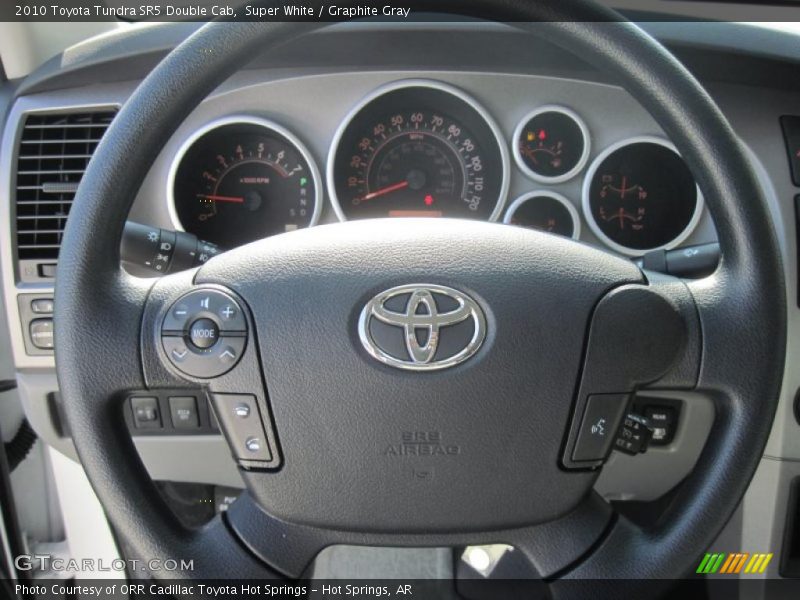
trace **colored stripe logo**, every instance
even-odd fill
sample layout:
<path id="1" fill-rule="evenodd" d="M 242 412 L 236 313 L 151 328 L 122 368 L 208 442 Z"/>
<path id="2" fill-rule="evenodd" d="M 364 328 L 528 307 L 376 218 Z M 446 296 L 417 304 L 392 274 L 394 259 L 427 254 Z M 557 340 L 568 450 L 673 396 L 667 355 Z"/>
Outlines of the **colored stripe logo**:
<path id="1" fill-rule="evenodd" d="M 749 574 L 757 574 L 764 573 L 768 565 L 773 557 L 773 553 L 756 553 L 752 554 L 746 553 L 706 553 L 695 573 L 702 574 L 738 574 L 742 573 Z"/>

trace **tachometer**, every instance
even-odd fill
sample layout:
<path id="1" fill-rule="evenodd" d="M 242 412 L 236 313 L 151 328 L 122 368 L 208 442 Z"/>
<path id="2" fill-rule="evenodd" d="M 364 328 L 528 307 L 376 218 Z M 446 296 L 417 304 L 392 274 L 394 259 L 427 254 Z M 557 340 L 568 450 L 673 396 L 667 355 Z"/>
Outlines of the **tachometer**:
<path id="1" fill-rule="evenodd" d="M 202 239 L 230 248 L 275 234 L 307 227 L 316 223 L 321 209 L 321 187 L 319 173 L 307 150 L 295 136 L 275 123 L 254 117 L 230 117 L 207 125 L 186 142 L 179 152 L 171 172 L 170 182 L 171 210 L 176 225 Z"/>
<path id="2" fill-rule="evenodd" d="M 611 146 L 599 155 L 588 170 L 583 187 L 583 208 L 586 220 L 594 233 L 610 247 L 624 254 L 638 256 L 652 250 L 673 248 L 685 240 L 694 229 L 702 214 L 703 200 L 689 168 L 671 144 L 663 139 L 648 136 L 625 140 Z"/>
<path id="3" fill-rule="evenodd" d="M 328 163 L 328 182 L 335 210 L 341 220 L 383 217 L 447 217 L 494 220 L 500 216 L 508 186 L 508 158 L 502 138 L 496 125 L 479 105 L 456 88 L 430 81 L 405 81 L 391 84 L 374 92 L 351 113 L 334 140 Z"/>

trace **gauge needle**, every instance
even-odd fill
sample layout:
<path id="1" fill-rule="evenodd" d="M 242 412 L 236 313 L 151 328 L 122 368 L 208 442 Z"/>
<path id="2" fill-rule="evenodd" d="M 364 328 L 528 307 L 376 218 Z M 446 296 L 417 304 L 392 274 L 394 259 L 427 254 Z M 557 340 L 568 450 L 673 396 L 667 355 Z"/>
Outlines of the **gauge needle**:
<path id="1" fill-rule="evenodd" d="M 203 198 L 208 200 L 217 201 L 237 203 L 244 203 L 245 199 L 242 197 L 222 196 L 218 195 L 213 195 L 199 194 L 198 197 Z"/>
<path id="2" fill-rule="evenodd" d="M 359 202 L 367 201 L 380 196 L 396 191 L 403 189 L 409 186 L 409 182 L 405 180 L 398 183 L 390 185 L 367 194 L 361 198 L 358 199 Z"/>
<path id="3" fill-rule="evenodd" d="M 625 219 L 627 216 L 622 207 L 621 209 L 620 207 L 618 216 L 620 229 L 624 230 L 625 226 Z"/>

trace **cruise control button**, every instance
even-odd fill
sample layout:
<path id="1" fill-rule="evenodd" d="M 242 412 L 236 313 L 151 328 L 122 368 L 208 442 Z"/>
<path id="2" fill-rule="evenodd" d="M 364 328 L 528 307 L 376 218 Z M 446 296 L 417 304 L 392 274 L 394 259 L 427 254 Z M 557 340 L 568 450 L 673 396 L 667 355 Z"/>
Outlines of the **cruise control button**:
<path id="1" fill-rule="evenodd" d="M 627 406 L 629 398 L 628 394 L 599 394 L 589 396 L 573 453 L 573 461 L 591 461 L 604 460 L 608 454 Z"/>
<path id="2" fill-rule="evenodd" d="M 190 327 L 188 337 L 192 344 L 197 348 L 204 350 L 212 347 L 217 341 L 219 337 L 219 329 L 217 325 L 213 320 L 206 318 L 201 318 L 194 321 Z"/>

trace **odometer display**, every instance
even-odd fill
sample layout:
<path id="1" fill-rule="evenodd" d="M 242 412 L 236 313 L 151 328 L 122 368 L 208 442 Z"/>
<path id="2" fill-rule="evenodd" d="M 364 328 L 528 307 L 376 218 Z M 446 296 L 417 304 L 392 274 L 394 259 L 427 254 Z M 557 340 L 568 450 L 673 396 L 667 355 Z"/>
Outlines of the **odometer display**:
<path id="1" fill-rule="evenodd" d="M 476 103 L 452 87 L 426 82 L 400 82 L 378 91 L 364 102 L 344 125 L 335 141 L 328 173 L 334 206 L 340 219 L 355 219 L 389 217 L 445 217 L 496 220 L 500 214 L 507 187 L 507 157 L 496 127 Z"/>
<path id="2" fill-rule="evenodd" d="M 669 143 L 659 138 L 643 137 L 624 141 L 610 147 L 597 157 L 587 173 L 583 189 L 583 206 L 586 219 L 595 234 L 610 247 L 622 253 L 637 256 L 656 249 L 669 249 L 681 243 L 694 229 L 702 213 L 702 198 L 690 170 L 681 157 Z"/>
<path id="3" fill-rule="evenodd" d="M 224 248 L 230 248 L 273 235 L 307 227 L 315 223 L 319 215 L 321 190 L 318 171 L 304 146 L 290 133 L 274 123 L 253 117 L 232 117 L 210 124 L 192 137 L 180 152 L 171 179 L 171 186 L 173 215 L 183 229 Z"/>

